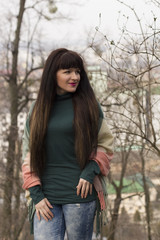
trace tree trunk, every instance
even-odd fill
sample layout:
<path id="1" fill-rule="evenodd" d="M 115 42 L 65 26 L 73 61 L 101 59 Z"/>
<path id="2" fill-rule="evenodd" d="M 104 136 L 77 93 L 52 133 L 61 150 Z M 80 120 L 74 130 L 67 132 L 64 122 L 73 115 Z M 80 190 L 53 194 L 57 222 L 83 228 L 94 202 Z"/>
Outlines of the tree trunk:
<path id="1" fill-rule="evenodd" d="M 22 213 L 20 201 L 20 195 L 22 187 L 21 186 L 20 176 L 21 162 L 21 142 L 20 144 L 17 140 L 16 149 L 15 167 L 15 173 L 14 180 L 15 178 L 14 185 L 14 193 L 13 195 L 15 200 L 13 205 L 14 207 L 12 213 L 13 211 L 13 219 L 17 219 L 18 222 L 14 222 L 13 220 L 13 239 L 18 239 L 17 235 L 19 230 L 19 229 L 23 228 L 21 226 L 23 223 L 20 218 Z"/>
<path id="2" fill-rule="evenodd" d="M 143 156 L 143 150 L 141 154 L 142 162 L 142 172 L 143 182 L 145 197 L 145 210 L 146 214 L 147 230 L 148 240 L 152 240 L 151 231 L 151 218 L 150 203 L 150 198 L 149 189 L 147 185 L 145 174 L 145 160 Z"/>
<path id="3" fill-rule="evenodd" d="M 8 139 L 9 143 L 7 158 L 6 168 L 5 177 L 4 191 L 3 210 L 3 218 L 2 235 L 4 239 L 11 239 L 11 233 L 12 227 L 11 229 L 12 223 L 12 196 L 14 177 L 14 173 L 15 153 L 15 146 L 17 138 L 17 86 L 12 81 L 9 85 L 10 95 L 11 105 L 10 109 L 11 117 L 11 124 L 10 126 Z"/>
<path id="4" fill-rule="evenodd" d="M 13 239 L 12 238 L 12 198 L 13 192 L 14 176 L 15 154 L 15 150 L 16 142 L 18 137 L 17 116 L 18 118 L 18 92 L 17 77 L 18 69 L 17 71 L 18 59 L 18 53 L 20 37 L 20 32 L 25 8 L 24 8 L 26 0 L 20 0 L 20 4 L 19 13 L 17 19 L 17 25 L 15 33 L 15 38 L 13 43 L 12 56 L 12 70 L 9 82 L 10 105 L 10 116 L 11 120 L 8 139 L 9 143 L 7 158 L 5 177 L 4 182 L 5 182 L 4 189 L 3 211 L 3 218 L 2 235 L 2 239 L 7 240 Z"/>
<path id="5" fill-rule="evenodd" d="M 113 213 L 111 219 L 110 225 L 109 232 L 108 240 L 114 240 L 115 238 L 115 234 L 118 218 L 119 213 L 119 209 L 121 202 L 121 198 L 119 194 L 118 194 L 114 202 L 114 206 Z"/>
<path id="6" fill-rule="evenodd" d="M 18 226 L 18 228 L 16 230 L 15 234 L 14 234 L 12 239 L 15 240 L 21 239 L 20 236 L 22 232 L 23 228 L 25 224 L 28 212 L 28 208 L 26 207 L 27 208 L 23 209 L 23 214 L 21 214 L 21 218 L 19 219 L 20 223 Z"/>

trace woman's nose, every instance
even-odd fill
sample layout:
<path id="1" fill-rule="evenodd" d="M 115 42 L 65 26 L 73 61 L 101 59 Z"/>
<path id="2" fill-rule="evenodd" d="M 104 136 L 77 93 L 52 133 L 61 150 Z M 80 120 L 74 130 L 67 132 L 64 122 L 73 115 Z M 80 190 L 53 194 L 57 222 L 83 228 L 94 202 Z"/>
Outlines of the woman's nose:
<path id="1" fill-rule="evenodd" d="M 73 80 L 74 79 L 78 79 L 79 78 L 79 74 L 75 71 L 73 71 L 71 76 Z"/>

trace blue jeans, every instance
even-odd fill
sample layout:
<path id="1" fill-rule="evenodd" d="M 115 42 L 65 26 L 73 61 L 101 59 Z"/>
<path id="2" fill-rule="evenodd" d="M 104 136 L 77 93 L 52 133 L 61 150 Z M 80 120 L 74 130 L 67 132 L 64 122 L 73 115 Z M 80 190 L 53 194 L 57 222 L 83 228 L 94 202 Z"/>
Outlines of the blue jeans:
<path id="1" fill-rule="evenodd" d="M 92 201 L 92 202 L 85 203 L 71 204 L 63 204 L 65 205 L 54 204 L 52 209 L 50 210 L 52 211 L 54 216 L 52 220 L 46 221 L 41 217 L 41 220 L 39 221 L 36 214 L 36 212 L 34 216 L 34 240 L 64 240 L 65 231 L 66 231 L 68 240 L 91 240 L 92 238 L 93 229 L 93 225 L 96 208 L 96 201 Z"/>

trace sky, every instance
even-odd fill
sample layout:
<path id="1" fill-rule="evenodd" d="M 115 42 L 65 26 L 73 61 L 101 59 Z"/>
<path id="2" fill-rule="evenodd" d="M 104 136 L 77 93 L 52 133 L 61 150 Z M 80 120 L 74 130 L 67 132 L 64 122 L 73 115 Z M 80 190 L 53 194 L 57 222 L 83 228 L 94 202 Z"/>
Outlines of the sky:
<path id="1" fill-rule="evenodd" d="M 44 36 L 51 41 L 53 40 L 58 43 L 56 44 L 64 42 L 66 44 L 70 43 L 74 45 L 77 44 L 82 44 L 92 38 L 95 32 L 95 29 L 98 25 L 100 31 L 111 38 L 118 38 L 120 33 L 118 30 L 118 25 L 117 21 L 119 18 L 119 24 L 121 28 L 126 21 L 126 17 L 129 17 L 128 22 L 128 27 L 130 31 L 139 32 L 139 28 L 133 12 L 129 9 L 115 0 L 78 0 L 78 5 L 74 4 L 72 5 L 62 4 L 58 5 L 58 9 L 65 15 L 70 16 L 73 20 L 69 21 L 65 20 L 57 21 L 50 23 L 46 23 L 45 28 L 46 35 Z M 153 21 L 153 11 L 158 20 L 160 13 L 160 9 L 156 8 L 149 0 L 124 0 L 124 2 L 133 7 L 134 7 L 144 26 L 151 24 Z M 101 18 L 98 17 L 101 13 Z M 76 0 L 71 2 L 77 2 Z"/>
<path id="2" fill-rule="evenodd" d="M 128 8 L 116 0 L 58 0 L 57 6 L 58 8 L 58 12 L 62 13 L 65 16 L 71 18 L 71 20 L 65 19 L 67 20 L 61 19 L 62 20 L 47 21 L 43 22 L 40 27 L 41 35 L 41 41 L 45 49 L 51 49 L 54 47 L 68 47 L 72 49 L 84 48 L 88 46 L 94 36 L 96 27 L 98 26 L 100 31 L 105 35 L 112 40 L 118 39 L 120 35 L 120 30 L 119 32 L 118 26 L 122 27 L 126 21 L 126 17 L 128 17 L 128 29 L 132 32 L 139 32 L 139 28 L 133 12 Z M 160 23 L 160 9 L 156 8 L 151 2 L 151 0 L 122 0 L 127 4 L 132 7 L 134 7 L 144 26 L 145 27 L 153 22 L 153 12 Z M 4 11 L 12 11 L 13 6 L 13 2 L 18 4 L 20 0 L 6 0 L 2 2 L 0 9 L 0 15 Z M 26 0 L 29 1 L 36 1 L 34 0 Z M 3 19 L 1 16 L 1 22 Z M 99 17 L 101 14 L 101 18 Z"/>

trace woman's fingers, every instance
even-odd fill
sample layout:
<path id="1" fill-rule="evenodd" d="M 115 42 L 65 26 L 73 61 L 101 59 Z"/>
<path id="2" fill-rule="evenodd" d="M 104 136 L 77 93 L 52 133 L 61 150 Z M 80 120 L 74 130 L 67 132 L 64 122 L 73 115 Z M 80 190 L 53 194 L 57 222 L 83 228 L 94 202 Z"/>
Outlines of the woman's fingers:
<path id="1" fill-rule="evenodd" d="M 37 204 L 35 205 L 36 209 L 37 216 L 40 221 L 40 216 L 41 216 L 47 221 L 52 219 L 53 218 L 53 214 L 49 208 L 49 207 L 52 208 L 53 208 L 52 206 L 46 198 L 42 200 Z"/>
<path id="2" fill-rule="evenodd" d="M 80 193 L 81 187 L 82 187 L 82 183 L 79 179 L 79 182 L 76 188 L 77 188 L 77 195 L 81 194 Z"/>
<path id="3" fill-rule="evenodd" d="M 48 210 L 44 209 L 38 209 L 38 213 L 47 221 L 52 219 L 53 217 L 52 211 L 51 213 L 50 210 L 46 209 Z M 40 221 L 40 218 L 39 219 Z"/>
<path id="4" fill-rule="evenodd" d="M 86 188 L 87 186 L 85 185 L 88 185 L 84 182 L 82 183 L 81 192 L 81 198 L 83 198 L 85 193 Z"/>
<path id="5" fill-rule="evenodd" d="M 52 219 L 52 218 L 48 212 L 46 211 L 42 211 L 41 214 L 43 218 L 47 221 Z"/>
<path id="6" fill-rule="evenodd" d="M 41 218 L 40 215 L 39 210 L 36 210 L 36 212 L 39 222 Z"/>
<path id="7" fill-rule="evenodd" d="M 87 183 L 86 187 L 84 191 L 84 195 L 83 193 L 84 198 L 86 198 L 88 194 L 90 186 L 90 183 Z"/>
<path id="8" fill-rule="evenodd" d="M 47 198 L 45 198 L 46 204 L 47 202 L 48 207 L 53 208 L 53 207 L 50 203 Z"/>
<path id="9" fill-rule="evenodd" d="M 37 215 L 40 222 L 41 217 L 43 217 L 48 222 L 48 220 L 50 219 L 49 217 L 46 216 L 46 213 L 43 212 L 44 211 L 38 210 L 38 211 L 36 211 L 37 212 Z M 42 216 L 40 217 L 40 216 Z"/>
<path id="10" fill-rule="evenodd" d="M 81 178 L 80 178 L 79 182 L 77 186 L 77 194 L 78 196 L 81 192 L 81 198 L 86 198 L 89 192 L 90 192 L 91 195 L 92 191 L 92 184 L 89 182 Z"/>

